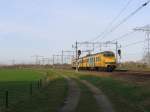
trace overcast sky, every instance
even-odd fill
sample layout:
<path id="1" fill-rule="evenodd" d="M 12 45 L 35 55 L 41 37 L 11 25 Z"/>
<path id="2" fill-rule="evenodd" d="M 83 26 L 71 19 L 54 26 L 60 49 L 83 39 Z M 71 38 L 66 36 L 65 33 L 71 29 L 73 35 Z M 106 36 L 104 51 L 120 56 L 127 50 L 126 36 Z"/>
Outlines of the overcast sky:
<path id="1" fill-rule="evenodd" d="M 22 62 L 32 60 L 31 56 L 37 54 L 47 57 L 51 57 L 52 54 L 60 53 L 62 49 L 66 50 L 70 50 L 72 45 L 76 40 L 81 41 L 87 41 L 92 39 L 103 32 L 110 22 L 114 19 L 127 3 L 130 0 L 0 0 L 0 63 L 7 63 L 11 61 L 9 60 L 15 59 L 19 62 Z M 116 31 L 110 34 L 105 38 L 103 40 L 99 39 L 96 41 L 104 41 L 113 40 L 113 39 L 131 31 L 134 28 L 138 26 L 144 26 L 149 24 L 150 18 L 150 4 L 149 4 L 126 22 L 119 27 Z M 123 55 L 121 60 L 138 60 L 141 58 L 144 48 L 144 43 L 122 49 Z M 145 34 L 142 32 L 137 32 L 119 41 L 123 46 L 137 41 L 145 39 Z M 137 8 L 147 0 L 133 0 L 127 8 L 117 20 L 116 23 L 121 20 Z"/>

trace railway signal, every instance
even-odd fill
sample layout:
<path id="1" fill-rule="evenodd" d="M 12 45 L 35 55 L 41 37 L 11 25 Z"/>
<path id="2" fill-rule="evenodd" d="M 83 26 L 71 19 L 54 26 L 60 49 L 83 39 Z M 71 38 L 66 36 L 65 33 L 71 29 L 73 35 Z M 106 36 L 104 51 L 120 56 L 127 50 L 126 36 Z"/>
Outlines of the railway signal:
<path id="1" fill-rule="evenodd" d="M 118 50 L 118 54 L 121 58 L 121 49 Z"/>
<path id="2" fill-rule="evenodd" d="M 118 63 L 120 63 L 121 59 L 121 49 L 118 49 L 118 53 L 119 57 Z"/>
<path id="3" fill-rule="evenodd" d="M 78 58 L 79 58 L 81 54 L 81 50 L 78 50 Z"/>

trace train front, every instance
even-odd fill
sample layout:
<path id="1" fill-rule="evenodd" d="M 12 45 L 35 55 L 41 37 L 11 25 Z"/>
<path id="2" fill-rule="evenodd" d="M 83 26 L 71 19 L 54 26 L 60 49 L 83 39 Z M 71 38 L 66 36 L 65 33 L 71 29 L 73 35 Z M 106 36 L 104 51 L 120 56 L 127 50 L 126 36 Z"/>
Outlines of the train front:
<path id="1" fill-rule="evenodd" d="M 106 69 L 108 72 L 112 72 L 116 67 L 116 59 L 115 54 L 111 51 L 105 51 L 104 53 L 103 51 L 104 61 Z"/>

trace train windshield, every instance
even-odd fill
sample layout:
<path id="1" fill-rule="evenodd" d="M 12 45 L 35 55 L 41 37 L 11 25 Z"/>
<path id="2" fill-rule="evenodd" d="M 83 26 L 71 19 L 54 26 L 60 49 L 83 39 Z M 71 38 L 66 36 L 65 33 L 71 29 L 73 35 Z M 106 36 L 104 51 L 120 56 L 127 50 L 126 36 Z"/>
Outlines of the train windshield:
<path id="1" fill-rule="evenodd" d="M 113 52 L 104 52 L 104 56 L 107 57 L 114 57 L 115 56 Z"/>

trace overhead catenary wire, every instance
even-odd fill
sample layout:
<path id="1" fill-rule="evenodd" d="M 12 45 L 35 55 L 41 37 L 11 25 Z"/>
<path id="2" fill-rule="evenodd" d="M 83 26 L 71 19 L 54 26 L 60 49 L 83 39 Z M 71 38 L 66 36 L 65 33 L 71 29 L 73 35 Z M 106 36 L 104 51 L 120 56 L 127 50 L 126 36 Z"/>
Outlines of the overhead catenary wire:
<path id="1" fill-rule="evenodd" d="M 94 38 L 95 39 L 91 39 L 91 41 L 97 40 L 97 39 L 103 35 L 109 30 L 110 26 L 111 26 L 115 23 L 114 22 L 118 21 L 117 20 L 121 15 L 127 8 L 129 5 L 133 0 L 129 0 L 125 6 L 123 8 L 118 14 L 118 15 L 114 17 L 114 19 L 110 22 L 102 33 Z"/>
<path id="2" fill-rule="evenodd" d="M 124 23 L 138 12 L 150 3 L 150 0 L 148 0 L 148 1 L 144 3 L 134 11 L 131 13 L 126 17 L 118 23 L 118 24 L 111 28 L 112 29 L 108 31 L 110 32 L 106 32 L 108 33 L 104 35 L 101 37 L 101 40 L 105 38 L 105 37 L 113 32 L 117 29 Z M 97 37 L 97 39 L 98 39 L 98 38 Z"/>
<path id="3" fill-rule="evenodd" d="M 130 31 L 130 32 L 123 34 L 123 35 L 116 38 L 110 41 L 117 41 L 126 37 L 135 33 L 137 31 Z"/>
<path id="4" fill-rule="evenodd" d="M 143 43 L 147 40 L 141 40 L 143 41 L 138 41 L 125 45 L 121 47 L 124 48 L 125 48 L 135 45 L 142 43 Z"/>
<path id="5" fill-rule="evenodd" d="M 123 8 L 115 18 L 113 19 L 108 27 L 110 27 L 110 25 L 114 25 L 113 24 L 121 15 L 128 7 L 133 0 L 129 0 L 125 6 L 124 8 L 123 6 Z"/>

